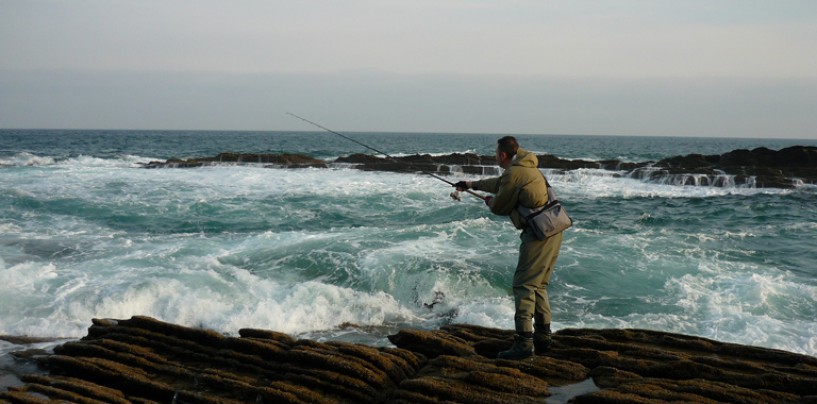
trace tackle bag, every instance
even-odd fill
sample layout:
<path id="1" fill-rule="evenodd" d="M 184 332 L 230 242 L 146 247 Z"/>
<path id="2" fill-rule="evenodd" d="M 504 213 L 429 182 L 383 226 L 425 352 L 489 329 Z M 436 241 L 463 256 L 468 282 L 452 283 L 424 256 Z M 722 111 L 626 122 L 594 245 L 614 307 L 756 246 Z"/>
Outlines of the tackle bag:
<path id="1" fill-rule="evenodd" d="M 548 201 L 544 206 L 535 208 L 528 208 L 521 205 L 517 205 L 517 210 L 522 217 L 526 220 L 527 226 L 533 233 L 537 239 L 544 240 L 567 229 L 572 226 L 572 220 L 565 209 L 556 198 L 549 183 L 545 180 L 547 185 Z"/>

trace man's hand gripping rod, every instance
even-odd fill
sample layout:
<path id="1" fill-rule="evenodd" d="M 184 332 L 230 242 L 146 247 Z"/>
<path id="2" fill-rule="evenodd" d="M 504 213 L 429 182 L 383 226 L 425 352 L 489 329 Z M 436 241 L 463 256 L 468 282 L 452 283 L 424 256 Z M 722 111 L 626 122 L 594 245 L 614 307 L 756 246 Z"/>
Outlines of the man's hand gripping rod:
<path id="1" fill-rule="evenodd" d="M 327 128 L 321 125 L 289 112 L 286 113 L 292 116 L 317 127 L 346 139 L 384 156 L 393 161 L 400 163 L 395 158 L 386 153 L 373 148 L 354 139 Z M 431 176 L 452 186 L 455 186 L 455 184 L 435 174 L 423 170 L 419 170 L 423 173 Z M 486 197 L 465 188 L 465 192 L 466 192 L 478 198 L 483 201 L 485 201 Z M 459 196 L 460 191 L 456 190 L 450 194 L 451 198 L 458 201 L 462 199 Z"/>

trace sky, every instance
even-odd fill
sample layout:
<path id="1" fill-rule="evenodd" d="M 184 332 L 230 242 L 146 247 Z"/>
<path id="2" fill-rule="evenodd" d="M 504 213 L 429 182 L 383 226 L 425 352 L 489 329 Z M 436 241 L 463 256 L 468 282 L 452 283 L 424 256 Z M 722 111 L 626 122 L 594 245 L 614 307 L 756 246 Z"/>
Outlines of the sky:
<path id="1" fill-rule="evenodd" d="M 0 128 L 227 130 L 316 130 L 286 113 L 298 114 L 335 130 L 401 132 L 697 136 L 817 139 L 817 0 L 609 0 L 491 0 L 223 0 L 0 0 Z"/>

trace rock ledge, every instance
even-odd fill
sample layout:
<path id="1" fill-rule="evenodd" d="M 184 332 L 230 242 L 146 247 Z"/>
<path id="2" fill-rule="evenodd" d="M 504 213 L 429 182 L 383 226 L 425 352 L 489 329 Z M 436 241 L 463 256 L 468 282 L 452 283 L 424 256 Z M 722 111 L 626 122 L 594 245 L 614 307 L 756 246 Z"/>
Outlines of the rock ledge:
<path id="1" fill-rule="evenodd" d="M 56 400 L 76 402 L 203 403 L 263 402 L 288 403 L 455 403 L 532 403 L 555 399 L 579 403 L 742 402 L 817 402 L 817 358 L 776 350 L 723 343 L 702 338 L 652 331 L 625 329 L 568 329 L 555 333 L 553 348 L 527 360 L 513 361 L 491 359 L 511 344 L 513 332 L 467 325 L 450 325 L 438 330 L 403 330 L 389 337 L 396 348 L 376 348 L 358 344 L 301 340 L 271 330 L 241 329 L 238 337 L 229 337 L 213 331 L 180 326 L 137 315 L 127 320 L 94 320 L 86 338 L 56 347 L 53 354 L 40 357 L 39 363 L 49 374 L 23 376 L 24 385 L 0 393 L 0 400 L 15 403 L 36 403 Z"/>
<path id="2" fill-rule="evenodd" d="M 758 148 L 751 150 L 736 150 L 720 155 L 709 155 L 693 154 L 669 158 L 656 162 L 651 161 L 635 163 L 612 160 L 599 161 L 569 160 L 546 154 L 538 155 L 540 168 L 564 171 L 584 169 L 598 169 L 614 171 L 615 175 L 675 185 L 702 186 L 745 186 L 767 188 L 791 188 L 805 184 L 817 184 L 817 146 L 793 146 L 776 151 L 765 148 Z M 367 171 L 424 172 L 439 174 L 458 172 L 475 175 L 495 175 L 499 173 L 493 157 L 457 153 L 441 156 L 419 154 L 389 159 L 365 154 L 352 154 L 329 162 L 298 154 L 248 154 L 225 152 L 214 157 L 196 158 L 184 160 L 172 159 L 164 162 L 154 161 L 143 165 L 144 168 L 184 168 L 231 164 L 259 164 L 273 168 L 305 168 L 350 167 Z"/>

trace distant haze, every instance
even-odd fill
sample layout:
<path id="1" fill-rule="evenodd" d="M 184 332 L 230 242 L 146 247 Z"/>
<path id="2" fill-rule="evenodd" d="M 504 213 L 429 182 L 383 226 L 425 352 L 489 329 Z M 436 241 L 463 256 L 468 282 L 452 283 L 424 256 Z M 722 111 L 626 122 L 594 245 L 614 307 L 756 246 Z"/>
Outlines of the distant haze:
<path id="1" fill-rule="evenodd" d="M 316 130 L 285 113 L 297 113 L 333 129 L 347 131 L 515 133 L 748 137 L 817 139 L 817 1 L 598 1 L 367 0 L 333 1 L 112 1 L 106 0 L 38 1 L 0 1 L 0 128 L 167 129 L 233 130 Z"/>

